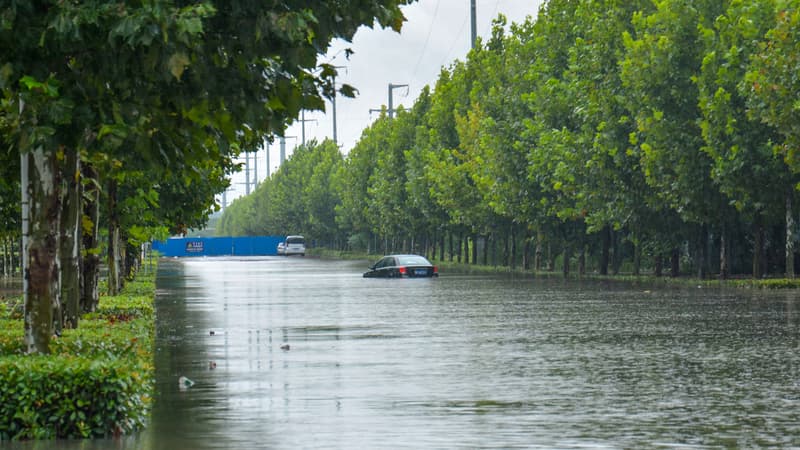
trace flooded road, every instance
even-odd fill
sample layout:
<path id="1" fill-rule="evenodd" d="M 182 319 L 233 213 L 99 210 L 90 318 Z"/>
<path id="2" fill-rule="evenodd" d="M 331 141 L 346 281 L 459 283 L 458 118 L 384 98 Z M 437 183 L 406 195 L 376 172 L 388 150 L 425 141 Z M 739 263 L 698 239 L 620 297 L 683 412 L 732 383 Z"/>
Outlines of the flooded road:
<path id="1" fill-rule="evenodd" d="M 156 393 L 151 426 L 139 435 L 115 441 L 96 441 L 71 448 L 213 449 L 380 448 L 639 448 L 670 447 L 709 448 L 798 447 L 800 443 L 800 302 L 797 292 L 729 291 L 693 288 L 653 288 L 596 282 L 583 283 L 444 273 L 437 279 L 363 279 L 367 262 L 278 258 L 161 260 L 157 285 Z M 195 382 L 188 390 L 178 387 L 181 375 Z"/>
<path id="2" fill-rule="evenodd" d="M 152 425 L 142 438 L 164 448 L 503 448 L 703 446 L 743 447 L 800 445 L 800 308 L 795 294 L 738 292 L 696 289 L 649 290 L 605 285 L 444 274 L 439 279 L 387 280 L 360 278 L 366 262 L 323 261 L 309 258 L 267 258 L 256 260 L 196 259 L 162 262 L 159 279 L 156 365 L 158 389 Z M 182 374 L 197 384 L 181 391 L 177 381 Z"/>

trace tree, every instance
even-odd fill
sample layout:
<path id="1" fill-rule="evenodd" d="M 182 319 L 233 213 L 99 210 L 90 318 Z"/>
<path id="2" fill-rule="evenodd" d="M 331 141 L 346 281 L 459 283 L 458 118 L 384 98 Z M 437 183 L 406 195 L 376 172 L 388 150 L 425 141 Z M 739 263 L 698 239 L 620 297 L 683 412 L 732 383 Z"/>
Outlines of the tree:
<path id="1" fill-rule="evenodd" d="M 380 135 L 374 124 L 362 132 L 361 138 L 350 151 L 335 175 L 333 184 L 341 199 L 341 203 L 335 207 L 337 225 L 342 229 L 350 231 L 346 239 L 356 242 L 363 236 L 371 232 L 370 217 L 368 209 L 368 188 L 370 180 L 375 169 L 375 160 L 380 149 L 371 137 Z"/>
<path id="2" fill-rule="evenodd" d="M 746 10 L 747 14 L 762 19 L 752 23 L 745 22 L 736 24 L 745 38 L 750 37 L 755 30 L 761 32 L 765 24 L 772 25 L 757 49 L 743 47 L 744 52 L 751 51 L 750 66 L 738 93 L 746 98 L 750 117 L 774 130 L 780 137 L 772 141 L 775 154 L 781 158 L 793 176 L 782 176 L 784 183 L 780 190 L 785 197 L 786 274 L 794 277 L 794 250 L 797 233 L 793 205 L 797 189 L 797 175 L 800 171 L 800 131 L 797 96 L 800 91 L 800 82 L 796 76 L 800 63 L 797 47 L 800 19 L 800 10 L 794 2 L 782 1 L 759 1 L 760 8 L 754 11 Z M 763 156 L 764 139 L 772 138 L 774 134 L 770 133 L 760 141 Z M 781 167 L 773 175 L 782 175 L 786 172 Z M 761 161 L 770 162 L 769 155 L 764 155 Z M 731 53 L 740 51 L 739 47 L 732 47 Z"/>
<path id="3" fill-rule="evenodd" d="M 30 233 L 25 250 L 29 258 L 25 276 L 31 289 L 26 292 L 26 340 L 29 352 L 48 352 L 54 311 L 60 307 L 58 249 L 62 182 L 78 170 L 57 166 L 66 154 L 87 152 L 91 161 L 104 154 L 111 163 L 139 161 L 148 168 L 166 167 L 178 176 L 201 176 L 193 168 L 220 155 L 236 155 L 236 143 L 253 143 L 273 132 L 279 132 L 303 107 L 322 108 L 322 94 L 332 94 L 335 68 L 324 64 L 321 72 L 315 73 L 317 55 L 324 51 L 335 36 L 350 40 L 360 25 L 374 23 L 399 29 L 403 19 L 399 6 L 405 0 L 375 0 L 315 1 L 269 8 L 254 0 L 217 1 L 187 5 L 168 0 L 129 4 L 94 1 L 79 2 L 15 2 L 2 8 L 0 16 L 0 45 L 5 49 L 0 84 L 4 93 L 3 114 L 7 119 L 15 149 L 24 156 L 22 166 L 30 182 L 24 187 L 30 198 Z"/>
<path id="4" fill-rule="evenodd" d="M 695 224 L 694 234 L 698 235 L 697 267 L 701 277 L 705 276 L 707 263 L 705 252 L 709 227 L 726 214 L 730 206 L 711 180 L 711 158 L 701 150 L 704 144 L 699 126 L 701 114 L 698 98 L 698 88 L 695 80 L 701 69 L 704 47 L 698 30 L 701 24 L 707 24 L 722 12 L 722 5 L 716 1 L 663 0 L 656 3 L 656 9 L 652 14 L 638 13 L 633 17 L 634 33 L 624 33 L 626 55 L 621 65 L 627 107 L 635 112 L 636 132 L 631 135 L 633 150 L 639 156 L 647 183 L 657 191 L 663 204 L 678 213 L 684 221 Z"/>
<path id="5" fill-rule="evenodd" d="M 698 81 L 700 106 L 702 113 L 703 150 L 713 159 L 711 177 L 743 218 L 750 223 L 773 222 L 787 204 L 786 217 L 791 220 L 791 202 L 794 192 L 789 171 L 780 157 L 773 152 L 773 142 L 780 140 L 774 127 L 748 116 L 746 102 L 749 89 L 744 81 L 750 58 L 758 50 L 762 37 L 775 21 L 773 0 L 766 0 L 755 2 L 735 0 L 729 2 L 725 13 L 715 19 L 712 26 L 702 28 L 706 51 Z M 725 277 L 728 271 L 728 236 L 736 215 L 729 213 L 723 219 L 720 276 Z M 786 244 L 786 273 L 793 277 L 793 238 L 788 238 Z M 793 230 L 793 225 L 787 221 L 787 238 Z M 754 258 L 758 259 L 761 252 L 754 248 Z M 757 271 L 761 265 L 757 260 L 753 265 Z"/>
<path id="6" fill-rule="evenodd" d="M 305 184 L 303 191 L 303 198 L 308 214 L 308 222 L 307 233 L 314 238 L 324 242 L 331 242 L 336 240 L 338 228 L 336 224 L 335 215 L 336 208 L 341 202 L 338 193 L 335 189 L 333 179 L 335 174 L 342 163 L 342 156 L 335 142 L 331 140 L 326 140 L 319 144 L 312 143 L 311 148 L 316 147 L 310 162 L 311 170 L 310 176 Z"/>

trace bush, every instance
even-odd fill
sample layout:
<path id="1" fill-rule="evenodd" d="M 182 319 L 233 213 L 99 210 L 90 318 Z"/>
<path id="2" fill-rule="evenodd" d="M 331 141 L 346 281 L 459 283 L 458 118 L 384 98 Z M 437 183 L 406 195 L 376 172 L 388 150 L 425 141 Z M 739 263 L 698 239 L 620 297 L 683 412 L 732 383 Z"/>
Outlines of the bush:
<path id="1" fill-rule="evenodd" d="M 773 278 L 775 279 L 743 280 L 735 280 L 734 285 L 741 288 L 779 289 L 796 289 L 800 288 L 800 279 L 796 278 Z"/>
<path id="2" fill-rule="evenodd" d="M 110 297 L 101 297 L 98 309 L 95 313 L 84 316 L 89 319 L 100 318 L 104 318 L 113 323 L 117 321 L 127 321 L 138 318 L 152 319 L 154 315 L 154 311 L 153 298 L 152 294 L 148 295 L 129 295 L 126 290 L 126 294 Z"/>
<path id="3" fill-rule="evenodd" d="M 0 319 L 0 355 L 11 355 L 24 353 L 25 349 L 23 338 L 23 321 L 16 319 Z"/>
<path id="4" fill-rule="evenodd" d="M 99 437 L 130 432 L 143 426 L 147 416 L 152 393 L 152 369 L 139 365 L 136 358 L 94 358 L 39 355 L 33 356 L 11 356 L 0 359 L 0 420 L 0 439 L 38 439 Z"/>
<path id="5" fill-rule="evenodd" d="M 101 297 L 98 311 L 81 317 L 78 329 L 66 329 L 50 342 L 51 355 L 25 355 L 23 320 L 8 314 L 0 316 L 0 361 L 0 440 L 104 437 L 132 432 L 143 426 L 149 412 L 153 389 L 154 283 L 150 280 L 129 283 L 121 295 Z"/>
<path id="6" fill-rule="evenodd" d="M 20 295 L 7 298 L 2 298 L 2 301 L 0 301 L 0 318 L 5 319 L 9 318 L 14 319 L 21 319 L 23 316 L 23 299 Z"/>

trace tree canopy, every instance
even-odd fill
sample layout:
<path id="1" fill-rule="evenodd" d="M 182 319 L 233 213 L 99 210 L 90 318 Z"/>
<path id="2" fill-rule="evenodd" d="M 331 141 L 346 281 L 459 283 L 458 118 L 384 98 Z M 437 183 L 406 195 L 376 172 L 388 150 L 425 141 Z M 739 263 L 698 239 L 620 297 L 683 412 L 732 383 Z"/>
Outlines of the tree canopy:
<path id="1" fill-rule="evenodd" d="M 785 272 L 793 277 L 798 162 L 795 100 L 798 94 L 796 33 L 799 7 L 792 1 L 586 0 L 550 0 L 542 6 L 536 18 L 508 26 L 502 16 L 497 19 L 491 36 L 462 60 L 443 68 L 434 86 L 426 88 L 411 109 L 375 121 L 330 176 L 336 214 L 326 233 L 336 230 L 339 242 L 379 251 L 403 249 L 460 258 L 471 249 L 474 263 L 477 249 L 497 263 L 528 263 L 530 249 L 537 269 L 546 262 L 551 269 L 558 253 L 566 272 L 576 261 L 581 271 L 589 265 L 600 273 L 625 267 L 637 274 L 643 266 L 660 274 L 666 259 L 674 276 L 691 268 L 702 278 L 711 274 Z M 265 227 L 260 232 L 280 232 L 278 228 Z M 243 212 L 232 208 L 225 216 Z M 515 251 L 517 242 L 526 250 Z"/>
<path id="2" fill-rule="evenodd" d="M 4 158 L 19 166 L 22 176 L 0 184 L 3 193 L 15 189 L 14 179 L 25 181 L 21 189 L 27 199 L 21 212 L 31 225 L 23 237 L 28 263 L 26 267 L 26 338 L 30 351 L 47 351 L 52 322 L 57 324 L 73 300 L 65 299 L 66 310 L 62 311 L 60 298 L 78 278 L 72 275 L 59 277 L 58 273 L 80 264 L 79 246 L 70 245 L 80 237 L 79 225 L 93 229 L 83 235 L 96 236 L 100 216 L 87 215 L 81 190 L 98 188 L 103 197 L 87 196 L 103 203 L 104 220 L 108 227 L 109 290 L 117 289 L 125 273 L 126 247 L 135 227 L 138 241 L 162 227 L 177 232 L 203 224 L 214 205 L 214 195 L 225 190 L 238 153 L 273 134 L 281 134 L 302 108 L 323 108 L 325 96 L 333 95 L 335 89 L 348 96 L 355 92 L 351 86 L 333 86 L 334 67 L 316 62 L 335 38 L 350 40 L 361 25 L 400 28 L 404 19 L 399 7 L 407 0 L 319 0 L 304 2 L 268 2 L 249 0 L 186 2 L 171 0 L 116 2 L 98 1 L 69 2 L 53 1 L 7 1 L 0 9 L 0 87 L 3 91 L 0 114 L 3 137 L 12 150 Z M 83 250 L 85 254 L 97 253 L 96 247 Z"/>

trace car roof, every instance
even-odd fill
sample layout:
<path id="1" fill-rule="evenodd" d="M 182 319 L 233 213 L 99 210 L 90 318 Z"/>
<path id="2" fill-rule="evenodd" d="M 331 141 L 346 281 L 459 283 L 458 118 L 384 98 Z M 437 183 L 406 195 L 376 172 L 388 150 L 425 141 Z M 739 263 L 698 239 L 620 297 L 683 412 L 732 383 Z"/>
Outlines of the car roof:
<path id="1" fill-rule="evenodd" d="M 415 254 L 393 254 L 389 255 L 386 255 L 380 259 L 391 258 L 396 258 L 400 259 L 407 258 L 421 258 L 421 259 L 429 262 L 430 263 L 424 256 Z"/>

